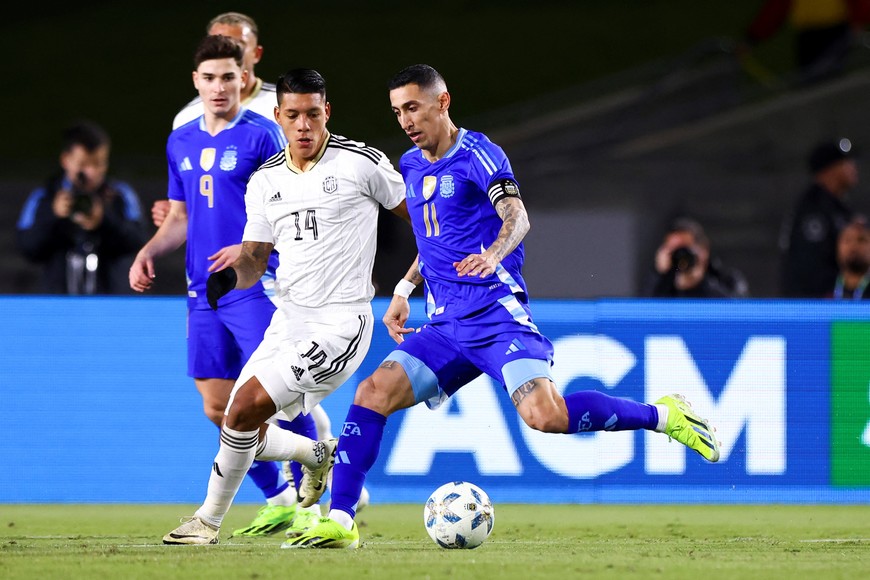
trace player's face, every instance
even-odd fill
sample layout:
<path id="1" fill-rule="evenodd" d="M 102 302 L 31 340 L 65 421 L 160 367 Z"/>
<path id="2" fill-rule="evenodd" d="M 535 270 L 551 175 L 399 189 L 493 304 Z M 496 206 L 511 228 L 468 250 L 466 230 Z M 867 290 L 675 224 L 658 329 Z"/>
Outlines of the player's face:
<path id="1" fill-rule="evenodd" d="M 326 125 L 330 115 L 330 104 L 320 94 L 287 93 L 282 96 L 282 100 L 276 112 L 276 118 L 289 142 L 290 153 L 294 161 L 305 160 L 310 160 L 316 157 L 323 143 L 327 136 Z"/>
<path id="2" fill-rule="evenodd" d="M 240 25 L 222 24 L 214 24 L 209 31 L 209 35 L 222 35 L 236 40 L 244 47 L 243 62 L 243 69 L 248 71 L 249 75 L 253 76 L 254 67 L 260 60 L 262 56 L 263 47 L 258 44 L 258 40 L 249 27 Z"/>
<path id="3" fill-rule="evenodd" d="M 247 76 L 232 58 L 208 60 L 201 63 L 198 68 L 193 74 L 194 84 L 198 91 L 207 112 L 217 117 L 223 117 L 234 114 L 240 104 L 240 91 Z"/>
<path id="4" fill-rule="evenodd" d="M 449 99 L 446 92 L 438 94 L 422 90 L 418 84 L 409 84 L 390 91 L 390 100 L 392 109 L 401 127 L 415 145 L 421 149 L 429 151 L 437 150 L 440 142 L 445 136 L 449 136 L 449 132 L 444 129 L 449 126 L 449 120 L 446 115 Z"/>

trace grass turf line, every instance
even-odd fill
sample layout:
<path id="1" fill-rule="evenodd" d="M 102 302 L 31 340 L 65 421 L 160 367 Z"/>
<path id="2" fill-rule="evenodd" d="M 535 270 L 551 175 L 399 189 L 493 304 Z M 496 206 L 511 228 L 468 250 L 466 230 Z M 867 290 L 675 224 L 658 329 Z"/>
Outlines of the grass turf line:
<path id="1" fill-rule="evenodd" d="M 283 535 L 250 539 L 228 538 L 232 530 L 251 521 L 259 505 L 235 505 L 225 521 L 219 546 L 163 546 L 160 539 L 182 516 L 192 514 L 194 505 L 51 505 L 17 504 L 0 506 L 0 578 L 137 578 L 166 580 L 176 578 L 303 578 L 310 574 L 318 578 L 496 578 L 500 580 L 567 577 L 637 579 L 782 578 L 786 575 L 818 575 L 827 579 L 866 578 L 870 565 L 870 506 L 716 505 L 495 505 L 495 529 L 485 544 L 476 550 L 443 550 L 431 542 L 422 525 L 423 505 L 373 505 L 360 515 L 362 547 L 355 551 L 279 550 Z"/>

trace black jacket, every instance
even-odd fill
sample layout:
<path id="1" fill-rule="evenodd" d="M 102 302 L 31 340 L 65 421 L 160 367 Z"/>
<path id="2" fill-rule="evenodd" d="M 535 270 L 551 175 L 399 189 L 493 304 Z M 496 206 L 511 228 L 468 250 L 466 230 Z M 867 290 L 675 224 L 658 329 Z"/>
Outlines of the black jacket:
<path id="1" fill-rule="evenodd" d="M 785 297 L 827 297 L 833 287 L 839 270 L 836 257 L 837 240 L 840 233 L 853 217 L 854 211 L 842 201 L 818 184 L 813 184 L 798 201 L 793 211 L 785 220 L 780 238 L 780 244 L 783 256 L 781 290 Z"/>
<path id="2" fill-rule="evenodd" d="M 68 218 L 58 218 L 51 209 L 56 192 L 63 188 L 71 189 L 70 183 L 61 176 L 50 179 L 46 186 L 33 191 L 24 204 L 17 227 L 17 241 L 21 253 L 31 261 L 44 265 L 43 291 L 49 293 L 85 293 L 70 288 L 70 258 L 78 255 L 82 258 L 93 253 L 97 258 L 95 294 L 116 294 L 129 292 L 127 271 L 135 253 L 146 242 L 140 201 L 134 190 L 124 182 L 110 179 L 96 194 L 103 200 L 104 217 L 100 226 L 92 231 L 86 231 Z"/>

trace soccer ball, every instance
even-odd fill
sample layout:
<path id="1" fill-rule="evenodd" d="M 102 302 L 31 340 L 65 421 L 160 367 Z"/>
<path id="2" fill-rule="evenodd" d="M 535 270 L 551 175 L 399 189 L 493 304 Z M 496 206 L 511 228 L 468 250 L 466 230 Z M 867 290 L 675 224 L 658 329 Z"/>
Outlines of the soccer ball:
<path id="1" fill-rule="evenodd" d="M 424 523 L 429 536 L 441 547 L 451 549 L 472 549 L 481 545 L 491 533 L 494 525 L 494 511 L 492 503 L 487 494 L 479 487 L 469 482 L 457 481 L 444 484 L 431 494 L 424 507 Z"/>

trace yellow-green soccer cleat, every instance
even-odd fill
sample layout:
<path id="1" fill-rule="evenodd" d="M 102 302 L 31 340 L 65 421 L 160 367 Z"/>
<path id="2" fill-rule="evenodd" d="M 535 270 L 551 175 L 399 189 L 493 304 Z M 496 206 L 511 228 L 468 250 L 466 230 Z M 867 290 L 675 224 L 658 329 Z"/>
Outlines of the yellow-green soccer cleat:
<path id="1" fill-rule="evenodd" d="M 356 549 L 359 544 L 359 534 L 357 524 L 354 522 L 351 530 L 345 529 L 341 524 L 327 517 L 321 517 L 316 525 L 298 537 L 286 541 L 282 544 L 281 548 L 300 549 L 329 548 L 338 549 Z"/>
<path id="2" fill-rule="evenodd" d="M 163 543 L 170 545 L 198 545 L 219 544 L 219 528 L 213 527 L 195 515 L 191 517 L 182 519 L 182 525 L 167 534 L 163 537 Z"/>
<path id="3" fill-rule="evenodd" d="M 669 410 L 665 434 L 692 449 L 711 462 L 717 462 L 720 456 L 719 443 L 715 436 L 715 430 L 708 421 L 697 416 L 694 412 L 690 404 L 682 395 L 674 394 L 660 398 L 655 404 L 666 406 Z"/>
<path id="4" fill-rule="evenodd" d="M 300 536 L 319 523 L 319 521 L 322 516 L 319 507 L 313 508 L 300 508 L 297 509 L 296 516 L 291 526 L 285 532 L 285 536 L 289 538 L 294 538 Z"/>
<path id="5" fill-rule="evenodd" d="M 251 537 L 271 535 L 289 528 L 292 524 L 296 516 L 297 510 L 296 505 L 289 506 L 271 505 L 266 505 L 259 509 L 256 517 L 247 527 L 238 529 L 233 531 L 232 537 L 237 537 L 242 536 Z"/>

